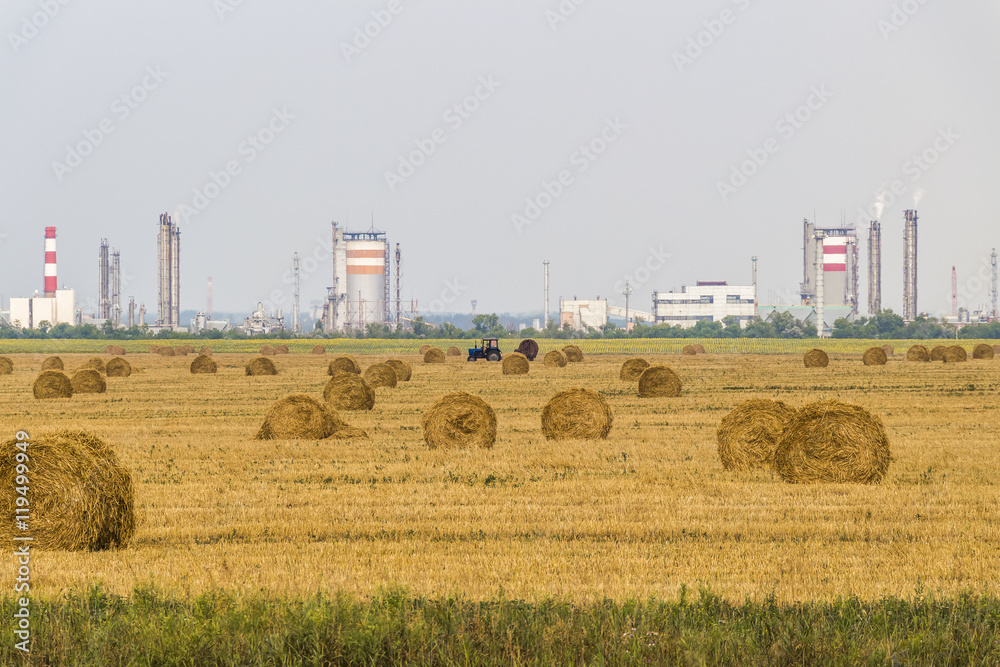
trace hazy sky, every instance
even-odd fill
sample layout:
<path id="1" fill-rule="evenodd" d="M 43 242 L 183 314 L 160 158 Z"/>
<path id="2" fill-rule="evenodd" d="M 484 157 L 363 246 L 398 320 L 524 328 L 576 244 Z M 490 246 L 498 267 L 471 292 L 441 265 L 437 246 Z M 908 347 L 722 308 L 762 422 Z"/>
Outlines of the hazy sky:
<path id="1" fill-rule="evenodd" d="M 865 262 L 867 215 L 881 188 L 891 191 L 883 211 L 883 305 L 902 311 L 902 215 L 919 194 L 919 309 L 950 312 L 951 266 L 957 264 L 963 305 L 987 303 L 989 250 L 1000 245 L 998 217 L 990 202 L 1000 180 L 1000 6 L 987 0 L 788 2 L 733 0 L 702 2 L 567 0 L 318 2 L 5 0 L 0 15 L 5 44 L 0 49 L 3 220 L 0 224 L 1 290 L 5 299 L 42 289 L 43 227 L 58 226 L 59 282 L 77 290 L 79 306 L 94 308 L 99 238 L 121 249 L 125 296 L 146 304 L 151 322 L 156 309 L 156 232 L 159 213 L 170 212 L 182 230 L 182 309 L 204 309 L 207 277 L 212 275 L 216 311 L 250 310 L 258 300 L 291 301 L 286 276 L 294 252 L 323 260 L 303 263 L 302 303 L 322 299 L 331 280 L 331 262 L 324 246 L 333 219 L 364 230 L 372 221 L 404 249 L 403 298 L 451 311 L 518 311 L 541 310 L 543 258 L 551 261 L 552 310 L 560 297 L 606 297 L 622 305 L 621 282 L 630 277 L 633 308 L 649 309 L 650 293 L 704 280 L 750 283 L 752 254 L 759 258 L 760 301 L 793 300 L 802 277 L 801 220 L 814 215 L 820 224 L 859 223 Z M 862 309 L 867 310 L 867 273 L 861 272 Z"/>

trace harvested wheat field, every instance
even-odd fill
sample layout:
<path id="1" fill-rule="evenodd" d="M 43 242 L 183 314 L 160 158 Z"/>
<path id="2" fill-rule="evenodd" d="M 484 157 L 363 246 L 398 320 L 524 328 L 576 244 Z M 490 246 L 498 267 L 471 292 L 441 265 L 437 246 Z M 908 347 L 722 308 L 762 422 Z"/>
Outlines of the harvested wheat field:
<path id="1" fill-rule="evenodd" d="M 559 368 L 533 365 L 530 374 L 513 381 L 498 364 L 458 362 L 424 365 L 416 353 L 355 354 L 364 368 L 402 355 L 413 364 L 412 379 L 380 394 L 371 409 L 341 414 L 370 438 L 254 439 L 270 408 L 283 397 L 302 393 L 323 404 L 328 357 L 300 353 L 284 356 L 277 377 L 247 377 L 244 368 L 250 353 L 214 352 L 219 371 L 211 379 L 191 374 L 187 361 L 148 354 L 128 380 L 109 381 L 106 392 L 52 401 L 34 400 L 31 389 L 44 355 L 2 351 L 13 360 L 13 373 L 0 382 L 7 435 L 83 428 L 109 445 L 133 478 L 137 524 L 127 549 L 41 556 L 31 592 L 52 595 L 98 583 L 124 596 L 148 581 L 183 597 L 217 589 L 308 597 L 318 590 L 369 595 L 396 584 L 421 595 L 534 600 L 551 595 L 576 600 L 671 598 L 702 584 L 727 600 L 827 601 L 849 594 L 872 600 L 924 590 L 954 596 L 963 591 L 998 594 L 1000 498 L 996 472 L 1000 467 L 1000 377 L 995 362 L 862 365 L 863 345 L 848 355 L 829 345 L 830 367 L 821 373 L 802 367 L 805 344 L 784 354 L 677 355 L 676 347 L 606 355 L 585 346 L 586 362 Z M 877 484 L 789 483 L 770 469 L 726 471 L 720 462 L 717 435 L 723 417 L 748 399 L 775 399 L 796 407 L 831 399 L 863 407 L 883 423 L 893 459 Z M 427 447 L 421 420 L 439 398 L 458 391 L 480 397 L 497 415 L 493 447 Z M 548 440 L 540 427 L 543 407 L 559 392 L 578 386 L 601 394 L 615 418 L 606 438 Z M 620 376 L 623 361 L 640 354 L 652 365 L 669 365 L 684 381 L 684 392 L 669 400 L 642 399 Z M 91 354 L 59 352 L 69 368 L 79 368 Z"/>

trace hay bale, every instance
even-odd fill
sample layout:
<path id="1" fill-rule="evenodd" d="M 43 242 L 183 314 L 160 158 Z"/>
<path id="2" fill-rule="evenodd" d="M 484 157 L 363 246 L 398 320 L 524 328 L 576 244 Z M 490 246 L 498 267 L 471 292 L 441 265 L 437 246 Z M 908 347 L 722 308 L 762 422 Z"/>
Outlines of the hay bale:
<path id="1" fill-rule="evenodd" d="M 90 368 L 84 368 L 76 372 L 71 380 L 73 394 L 90 393 L 105 393 L 107 388 L 107 382 L 98 370 Z"/>
<path id="2" fill-rule="evenodd" d="M 385 363 L 393 368 L 396 374 L 398 381 L 408 382 L 412 376 L 412 368 L 410 364 L 404 360 L 398 359 L 388 359 Z"/>
<path id="3" fill-rule="evenodd" d="M 805 367 L 810 368 L 826 368 L 829 364 L 829 358 L 826 352 L 817 348 L 813 348 L 806 352 L 803 357 Z"/>
<path id="4" fill-rule="evenodd" d="M 169 347 L 161 347 L 158 349 L 158 353 L 162 356 L 172 357 L 177 355 L 176 349 Z"/>
<path id="5" fill-rule="evenodd" d="M 338 438 L 367 438 L 367 432 L 350 426 L 341 420 L 333 408 L 322 404 L 312 397 L 302 394 L 287 396 L 274 403 L 269 409 L 255 439 L 267 440 L 274 439 L 315 439 Z"/>
<path id="6" fill-rule="evenodd" d="M 97 357 L 91 357 L 88 361 L 84 363 L 81 369 L 93 369 L 101 373 L 105 372 L 105 363 L 101 358 Z"/>
<path id="7" fill-rule="evenodd" d="M 42 371 L 36 379 L 33 385 L 33 395 L 37 399 L 68 398 L 72 396 L 73 390 L 72 382 L 66 374 L 59 370 L 50 369 Z"/>
<path id="8" fill-rule="evenodd" d="M 503 358 L 501 367 L 503 375 L 515 375 L 528 374 L 530 367 L 530 363 L 525 355 L 517 352 L 513 352 Z"/>
<path id="9" fill-rule="evenodd" d="M 878 483 L 885 477 L 891 458 L 888 439 L 881 420 L 860 406 L 842 403 L 834 399 L 808 405 L 795 412 L 788 421 L 778 442 L 775 457 L 775 468 L 785 481 L 795 483 L 823 482 L 840 483 Z"/>
<path id="10" fill-rule="evenodd" d="M 515 351 L 525 356 L 530 361 L 534 361 L 539 351 L 539 345 L 534 339 L 526 339 L 521 341 Z"/>
<path id="11" fill-rule="evenodd" d="M 625 361 L 622 366 L 620 372 L 620 379 L 627 381 L 637 381 L 640 377 L 643 371 L 650 367 L 649 362 L 641 358 L 632 358 Z"/>
<path id="12" fill-rule="evenodd" d="M 564 351 L 558 350 L 550 351 L 544 356 L 543 361 L 544 366 L 551 367 L 565 367 L 568 363 L 568 358 Z"/>
<path id="13" fill-rule="evenodd" d="M 5 374 L 12 374 L 14 367 L 13 361 L 9 357 L 3 356 L 0 359 L 0 375 Z"/>
<path id="14" fill-rule="evenodd" d="M 693 345 L 693 346 L 698 354 L 705 354 L 706 350 L 704 346 L 699 343 L 697 343 Z"/>
<path id="15" fill-rule="evenodd" d="M 582 350 L 577 345 L 567 345 L 562 348 L 562 352 L 566 355 L 568 362 L 574 363 L 583 361 L 584 357 Z"/>
<path id="16" fill-rule="evenodd" d="M 180 347 L 174 348 L 175 356 L 186 356 L 194 348 L 190 348 L 187 346 L 178 346 Z"/>
<path id="17" fill-rule="evenodd" d="M 341 410 L 371 410 L 375 403 L 375 391 L 362 376 L 351 373 L 340 373 L 330 378 L 323 391 L 324 400 L 336 409 Z"/>
<path id="18" fill-rule="evenodd" d="M 245 369 L 246 375 L 250 376 L 277 375 L 278 373 L 273 361 L 265 357 L 261 356 L 253 359 L 245 365 Z"/>
<path id="19" fill-rule="evenodd" d="M 664 365 L 653 365 L 644 370 L 639 378 L 638 387 L 638 396 L 643 397 L 676 397 L 680 395 L 682 383 L 680 379 L 673 370 Z"/>
<path id="20" fill-rule="evenodd" d="M 740 404 L 722 419 L 717 431 L 718 454 L 725 470 L 739 470 L 768 469 L 773 468 L 777 443 L 787 422 L 795 412 L 795 409 L 780 401 L 765 399 L 751 399 Z"/>
<path id="21" fill-rule="evenodd" d="M 994 352 L 995 355 L 1000 354 L 1000 345 L 993 345 L 992 348 Z"/>
<path id="22" fill-rule="evenodd" d="M 462 356 L 463 352 L 458 347 L 452 346 L 446 350 L 446 356 Z"/>
<path id="23" fill-rule="evenodd" d="M 885 365 L 887 362 L 887 356 L 885 351 L 880 347 L 871 347 L 863 354 L 863 364 L 867 366 Z"/>
<path id="24" fill-rule="evenodd" d="M 930 361 L 930 352 L 925 346 L 918 344 L 909 347 L 906 356 L 906 360 L 909 361 L 926 362 Z"/>
<path id="25" fill-rule="evenodd" d="M 589 440 L 606 438 L 611 429 L 613 418 L 611 410 L 605 398 L 596 392 L 582 388 L 574 388 L 559 392 L 546 404 L 542 411 L 541 420 L 542 431 L 547 440 L 585 439 Z"/>
<path id="26" fill-rule="evenodd" d="M 377 363 L 366 368 L 363 376 L 365 381 L 373 388 L 382 387 L 386 387 L 393 388 L 397 386 L 398 380 L 395 372 L 392 367 L 384 363 Z"/>
<path id="27" fill-rule="evenodd" d="M 350 355 L 339 355 L 329 362 L 328 367 L 327 374 L 332 376 L 342 372 L 357 374 L 361 374 L 361 369 L 358 363 L 354 357 Z"/>
<path id="28" fill-rule="evenodd" d="M 265 345 L 260 349 L 259 354 L 269 356 L 274 356 L 276 353 L 275 349 L 269 345 Z"/>
<path id="29" fill-rule="evenodd" d="M 682 349 L 682 354 L 691 356 L 697 354 L 696 348 L 692 345 L 685 345 Z"/>
<path id="30" fill-rule="evenodd" d="M 216 361 L 207 355 L 200 354 L 191 362 L 190 369 L 191 374 L 213 374 L 217 372 L 218 368 Z M 256 374 L 258 373 L 246 373 L 249 374 Z"/>
<path id="31" fill-rule="evenodd" d="M 134 490 L 131 474 L 122 465 L 112 449 L 97 437 L 84 431 L 61 430 L 34 435 L 27 450 L 31 486 L 30 549 L 51 550 L 92 551 L 127 547 L 133 536 L 136 525 Z M 0 490 L 0 539 L 11 545 L 15 529 L 17 495 L 14 484 L 5 484 Z M 13 439 L 0 446 L 0 474 L 5 479 L 14 479 L 17 465 L 17 441 Z"/>
<path id="32" fill-rule="evenodd" d="M 428 344 L 423 344 L 419 349 L 419 354 L 421 355 L 425 355 L 428 350 L 432 347 Z"/>
<path id="33" fill-rule="evenodd" d="M 206 346 L 199 349 L 197 354 L 207 356 L 212 356 L 214 351 L 210 348 Z"/>
<path id="34" fill-rule="evenodd" d="M 894 347 L 889 344 L 883 344 L 881 347 L 885 353 L 887 357 L 894 355 Z"/>
<path id="35" fill-rule="evenodd" d="M 280 344 L 274 347 L 276 354 L 289 354 L 290 350 L 288 346 L 284 344 Z"/>
<path id="36" fill-rule="evenodd" d="M 445 363 L 446 359 L 446 356 L 444 352 L 438 348 L 428 348 L 423 354 L 423 359 L 424 363 Z"/>
<path id="37" fill-rule="evenodd" d="M 64 370 L 64 364 L 61 358 L 57 356 L 50 356 L 43 361 L 41 370 Z"/>
<path id="38" fill-rule="evenodd" d="M 110 345 L 105 348 L 105 353 L 115 356 L 122 356 L 126 354 L 126 350 L 122 347 L 117 345 Z"/>
<path id="39" fill-rule="evenodd" d="M 149 353 L 152 354 L 159 354 L 161 349 L 160 346 L 156 345 L 152 345 L 149 349 Z"/>
<path id="40" fill-rule="evenodd" d="M 995 355 L 993 348 L 987 344 L 978 344 L 974 347 L 973 354 L 973 359 L 992 360 Z"/>
<path id="41" fill-rule="evenodd" d="M 131 364 L 126 360 L 120 357 L 115 357 L 107 362 L 106 367 L 106 375 L 109 377 L 129 377 L 132 372 Z"/>
<path id="42" fill-rule="evenodd" d="M 967 354 L 964 348 L 956 345 L 947 347 L 943 356 L 943 361 L 946 363 L 950 363 L 967 362 Z"/>
<path id="43" fill-rule="evenodd" d="M 457 392 L 442 397 L 423 415 L 422 424 L 425 442 L 432 449 L 446 449 L 475 447 L 492 448 L 496 440 L 497 421 L 495 411 L 481 398 L 462 392 Z"/>
<path id="44" fill-rule="evenodd" d="M 932 361 L 943 361 L 945 352 L 948 348 L 945 346 L 936 346 L 931 350 L 930 359 Z"/>
<path id="45" fill-rule="evenodd" d="M 326 354 L 326 348 L 322 345 L 317 345 L 312 349 L 311 354 L 322 355 Z"/>

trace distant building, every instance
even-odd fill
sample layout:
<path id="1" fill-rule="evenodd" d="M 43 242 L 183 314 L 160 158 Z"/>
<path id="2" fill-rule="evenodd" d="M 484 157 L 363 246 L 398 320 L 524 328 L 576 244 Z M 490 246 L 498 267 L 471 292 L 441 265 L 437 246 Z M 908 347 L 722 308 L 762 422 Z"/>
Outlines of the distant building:
<path id="1" fill-rule="evenodd" d="M 230 324 L 229 320 L 209 320 L 204 312 L 198 312 L 189 325 L 189 332 L 194 335 L 198 335 L 201 331 L 208 330 L 216 330 L 221 332 L 225 332 L 229 330 Z"/>
<path id="2" fill-rule="evenodd" d="M 282 313 L 280 309 L 274 314 L 267 313 L 264 308 L 262 302 L 258 302 L 256 310 L 251 313 L 240 327 L 246 335 L 250 335 L 278 333 L 284 330 L 284 322 Z"/>
<path id="3" fill-rule="evenodd" d="M 565 328 L 568 324 L 573 330 L 584 331 L 590 328 L 599 329 L 608 323 L 608 305 L 606 299 L 584 300 L 574 300 L 566 300 L 560 299 L 560 329 Z"/>
<path id="4" fill-rule="evenodd" d="M 75 290 L 71 289 L 55 290 L 53 297 L 15 297 L 10 299 L 10 324 L 15 327 L 37 329 L 42 321 L 46 321 L 52 326 L 63 323 L 71 325 L 76 325 Z"/>
<path id="5" fill-rule="evenodd" d="M 735 317 L 742 328 L 754 318 L 755 306 L 755 289 L 754 285 L 742 286 L 730 286 L 724 281 L 700 281 L 694 286 L 683 286 L 681 292 L 653 292 L 653 324 L 679 325 L 686 328 L 692 327 L 699 321 L 720 322 L 727 317 Z"/>

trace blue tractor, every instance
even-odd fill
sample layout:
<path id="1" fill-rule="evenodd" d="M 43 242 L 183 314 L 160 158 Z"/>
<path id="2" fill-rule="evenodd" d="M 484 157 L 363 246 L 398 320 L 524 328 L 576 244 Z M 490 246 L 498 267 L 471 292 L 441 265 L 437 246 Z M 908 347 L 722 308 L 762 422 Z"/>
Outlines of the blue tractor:
<path id="1" fill-rule="evenodd" d="M 480 347 L 471 348 L 467 351 L 469 352 L 468 361 L 475 361 L 478 359 L 485 359 L 489 361 L 499 361 L 503 358 L 498 345 L 498 338 L 483 338 Z"/>

